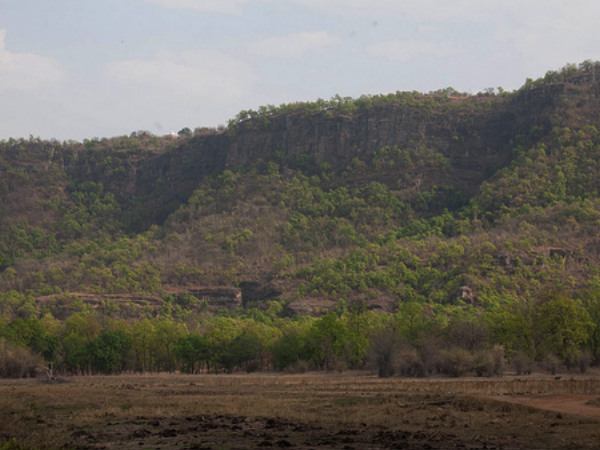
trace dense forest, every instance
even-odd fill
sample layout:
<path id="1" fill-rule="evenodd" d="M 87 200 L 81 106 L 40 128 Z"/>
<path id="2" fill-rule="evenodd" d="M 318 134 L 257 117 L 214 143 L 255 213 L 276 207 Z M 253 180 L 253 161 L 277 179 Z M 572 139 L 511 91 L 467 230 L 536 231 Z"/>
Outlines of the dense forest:
<path id="1" fill-rule="evenodd" d="M 117 373 L 123 371 L 214 371 L 375 369 L 382 375 L 500 375 L 507 360 L 518 373 L 529 373 L 533 368 L 583 370 L 600 362 L 600 82 L 600 63 L 586 62 L 553 71 L 511 93 L 496 88 L 471 96 L 450 88 L 428 93 L 408 92 L 263 107 L 239 113 L 226 127 L 183 129 L 175 136 L 155 136 L 143 131 L 120 137 L 61 142 L 30 137 L 0 141 L 0 376 L 33 376 L 50 363 L 56 373 Z"/>

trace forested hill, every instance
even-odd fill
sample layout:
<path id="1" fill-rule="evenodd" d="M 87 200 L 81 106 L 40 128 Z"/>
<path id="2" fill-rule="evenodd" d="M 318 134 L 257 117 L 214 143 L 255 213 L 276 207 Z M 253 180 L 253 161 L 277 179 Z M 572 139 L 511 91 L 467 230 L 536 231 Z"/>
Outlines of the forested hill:
<path id="1" fill-rule="evenodd" d="M 282 318 L 359 308 L 395 313 L 412 304 L 445 322 L 460 313 L 473 316 L 513 305 L 534 305 L 556 295 L 578 302 L 600 299 L 600 238 L 597 233 L 600 217 L 600 88 L 599 63 L 585 62 L 527 82 L 517 92 L 496 91 L 467 96 L 449 88 L 427 94 L 413 92 L 261 107 L 258 111 L 243 111 L 222 129 L 184 129 L 176 136 L 157 137 L 143 131 L 120 137 L 64 142 L 14 138 L 0 142 L 0 312 L 5 320 L 48 315 L 61 320 L 90 309 L 133 321 L 177 312 L 184 319 L 204 312 L 236 314 L 256 310 Z"/>
<path id="2" fill-rule="evenodd" d="M 423 168 L 415 173 L 410 164 L 400 164 L 382 174 L 369 173 L 335 180 L 338 184 L 358 186 L 366 181 L 376 179 L 395 189 L 417 184 L 427 189 L 433 185 L 451 185 L 472 197 L 482 182 L 511 161 L 515 146 L 533 143 L 556 126 L 580 125 L 578 121 L 556 116 L 568 97 L 573 95 L 586 96 L 589 88 L 578 79 L 571 79 L 575 84 L 567 82 L 532 83 L 514 94 L 466 96 L 449 88 L 428 94 L 400 92 L 388 95 L 362 97 L 358 99 L 335 97 L 329 101 L 262 107 L 257 111 L 241 111 L 225 130 L 203 129 L 181 130 L 178 138 L 153 136 L 143 131 L 129 136 L 62 143 L 34 140 L 10 140 L 3 145 L 3 164 L 48 171 L 57 170 L 65 175 L 68 182 L 101 184 L 105 192 L 110 192 L 128 214 L 122 221 L 130 231 L 140 231 L 163 222 L 167 216 L 185 202 L 206 176 L 219 174 L 228 169 L 237 172 L 250 168 L 263 169 L 265 164 L 274 162 L 285 168 L 302 171 L 305 175 L 318 174 L 325 168 L 339 175 L 356 162 L 371 163 L 378 151 L 388 147 L 410 152 L 416 161 L 422 159 Z M 446 159 L 445 164 L 432 165 L 428 159 L 437 154 Z"/>

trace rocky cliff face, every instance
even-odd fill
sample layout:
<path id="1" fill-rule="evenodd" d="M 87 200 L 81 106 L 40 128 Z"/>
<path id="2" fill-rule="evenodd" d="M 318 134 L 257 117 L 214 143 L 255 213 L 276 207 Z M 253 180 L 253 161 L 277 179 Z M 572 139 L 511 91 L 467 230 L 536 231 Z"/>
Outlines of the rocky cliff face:
<path id="1" fill-rule="evenodd" d="M 259 126 L 252 120 L 239 124 L 235 130 L 213 135 L 195 137 L 175 149 L 159 155 L 151 155 L 129 167 L 127 172 L 114 183 L 120 198 L 135 204 L 134 199 L 144 199 L 141 222 L 162 222 L 180 203 L 184 203 L 205 176 L 228 169 L 249 167 L 260 160 L 267 161 L 278 158 L 288 162 L 304 158 L 312 161 L 329 163 L 334 171 L 341 172 L 355 160 L 370 161 L 376 151 L 386 146 L 407 149 L 423 147 L 446 156 L 451 164 L 449 170 L 419 175 L 431 178 L 432 182 L 458 185 L 467 192 L 472 192 L 486 177 L 510 161 L 514 137 L 522 125 L 507 105 L 488 106 L 488 100 L 466 107 L 469 98 L 449 101 L 444 105 L 406 106 L 387 104 L 351 115 L 331 114 L 326 111 L 311 115 L 297 114 L 283 114 L 269 118 Z M 151 210 L 146 207 L 148 200 L 152 206 Z"/>
<path id="2" fill-rule="evenodd" d="M 240 129 L 227 143 L 226 167 L 245 166 L 254 162 L 259 158 L 266 160 L 271 159 L 277 150 L 289 159 L 299 155 L 307 155 L 322 161 L 328 161 L 336 170 L 342 170 L 355 158 L 368 161 L 376 151 L 386 146 L 404 148 L 424 146 L 449 156 L 459 158 L 468 154 L 487 153 L 496 155 L 497 159 L 504 160 L 510 137 L 515 132 L 516 124 L 515 116 L 500 109 L 485 112 L 462 110 L 461 104 L 469 99 L 460 99 L 454 103 L 448 101 L 445 112 L 443 106 L 436 105 L 418 106 L 384 105 L 351 115 L 328 115 L 326 111 L 311 116 L 295 115 L 282 115 L 271 118 L 267 129 L 255 130 L 251 121 L 241 124 Z"/>
<path id="3" fill-rule="evenodd" d="M 140 154 L 137 158 L 123 158 L 120 172 L 112 173 L 84 151 L 66 155 L 57 153 L 52 156 L 75 178 L 103 182 L 106 189 L 114 193 L 131 215 L 132 228 L 140 230 L 150 223 L 160 223 L 192 194 L 204 177 L 227 169 L 246 168 L 258 162 L 279 159 L 285 164 L 304 158 L 318 163 L 326 161 L 336 172 L 341 172 L 355 160 L 369 161 L 375 152 L 386 146 L 407 149 L 425 148 L 444 155 L 449 160 L 449 167 L 442 171 L 415 173 L 425 184 L 452 184 L 468 194 L 475 192 L 481 182 L 511 161 L 513 149 L 517 139 L 527 139 L 533 126 L 548 133 L 552 125 L 552 113 L 564 99 L 574 96 L 574 90 L 559 84 L 524 91 L 512 96 L 441 97 L 423 96 L 411 101 L 385 102 L 351 114 L 328 110 L 315 113 L 296 112 L 249 119 L 227 131 L 181 140 L 177 146 L 165 152 Z"/>

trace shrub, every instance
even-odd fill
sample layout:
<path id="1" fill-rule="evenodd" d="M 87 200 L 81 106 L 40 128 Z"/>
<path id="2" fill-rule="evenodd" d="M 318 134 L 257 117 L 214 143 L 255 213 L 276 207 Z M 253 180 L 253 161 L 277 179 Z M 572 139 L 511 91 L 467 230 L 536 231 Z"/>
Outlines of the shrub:
<path id="1" fill-rule="evenodd" d="M 407 340 L 401 337 L 397 330 L 391 329 L 385 329 L 374 335 L 371 341 L 371 346 L 367 354 L 366 360 L 368 367 L 377 372 L 380 377 L 389 377 L 393 375 L 397 375 L 409 377 L 422 377 L 426 376 L 428 372 L 424 356 L 417 351 Z"/>
<path id="2" fill-rule="evenodd" d="M 496 345 L 492 349 L 479 351 L 475 356 L 474 365 L 475 370 L 478 376 L 502 376 L 504 369 L 504 346 Z"/>
<path id="3" fill-rule="evenodd" d="M 463 348 L 472 351 L 481 348 L 482 343 L 484 342 L 488 334 L 487 328 L 482 324 L 474 321 L 462 320 L 457 320 L 449 324 L 446 330 L 446 337 L 447 341 L 450 345 Z"/>
<path id="4" fill-rule="evenodd" d="M 287 366 L 282 370 L 286 373 L 291 374 L 298 374 L 305 373 L 309 371 L 310 367 L 307 361 L 302 360 L 298 360 L 298 361 L 291 365 Z"/>
<path id="5" fill-rule="evenodd" d="M 42 357 L 34 353 L 27 348 L 17 346 L 9 342 L 4 339 L 0 339 L 0 377 L 7 378 L 13 378 L 34 377 L 40 373 L 43 366 L 43 361 Z"/>
<path id="6" fill-rule="evenodd" d="M 425 370 L 424 365 L 417 351 L 413 347 L 406 343 L 404 343 L 399 350 L 398 355 L 398 359 L 396 365 L 396 370 L 400 375 L 414 377 L 421 377 L 425 376 Z"/>
<path id="7" fill-rule="evenodd" d="M 491 354 L 493 361 L 493 375 L 501 377 L 504 373 L 505 359 L 505 350 L 503 346 L 499 345 L 495 345 L 491 350 Z"/>
<path id="8" fill-rule="evenodd" d="M 552 354 L 547 354 L 542 361 L 542 367 L 547 371 L 553 375 L 557 372 L 560 366 L 560 360 L 556 355 Z"/>
<path id="9" fill-rule="evenodd" d="M 588 350 L 585 350 L 580 353 L 578 360 L 578 362 L 579 368 L 581 373 L 585 373 L 590 366 L 593 359 L 593 357 L 592 353 Z"/>
<path id="10" fill-rule="evenodd" d="M 533 362 L 527 353 L 521 351 L 521 352 L 516 353 L 512 359 L 512 363 L 517 375 L 521 375 L 525 374 L 528 375 L 532 373 L 533 367 Z"/>
<path id="11" fill-rule="evenodd" d="M 371 341 L 371 345 L 366 357 L 367 361 L 367 366 L 377 371 L 379 377 L 386 378 L 394 375 L 398 358 L 398 335 L 394 330 L 389 329 L 381 331 L 374 335 Z"/>
<path id="12" fill-rule="evenodd" d="M 428 335 L 424 333 L 420 333 L 419 340 L 419 353 L 421 366 L 420 369 L 423 372 L 418 375 L 421 376 L 427 376 L 437 370 L 438 363 L 440 359 L 440 353 L 444 347 L 444 342 L 439 336 Z"/>
<path id="13" fill-rule="evenodd" d="M 459 347 L 450 347 L 452 348 L 440 351 L 437 367 L 439 372 L 453 377 L 459 377 L 463 375 L 467 372 L 473 369 L 474 363 L 473 355 L 466 349 Z"/>

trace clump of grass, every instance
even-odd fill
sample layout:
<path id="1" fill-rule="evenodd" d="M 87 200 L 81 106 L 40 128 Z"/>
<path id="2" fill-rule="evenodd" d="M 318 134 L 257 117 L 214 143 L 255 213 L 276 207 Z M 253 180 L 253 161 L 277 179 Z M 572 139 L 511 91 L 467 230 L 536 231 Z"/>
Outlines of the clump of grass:
<path id="1" fill-rule="evenodd" d="M 0 450 L 36 450 L 36 448 L 23 444 L 19 442 L 15 439 L 14 438 L 10 440 L 1 445 L 0 446 Z"/>

